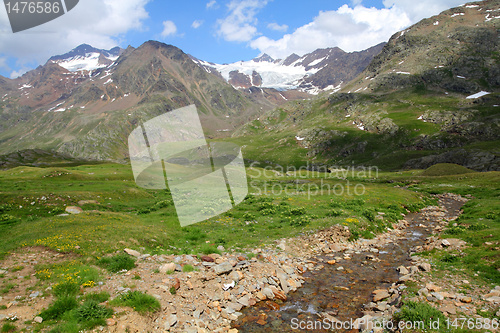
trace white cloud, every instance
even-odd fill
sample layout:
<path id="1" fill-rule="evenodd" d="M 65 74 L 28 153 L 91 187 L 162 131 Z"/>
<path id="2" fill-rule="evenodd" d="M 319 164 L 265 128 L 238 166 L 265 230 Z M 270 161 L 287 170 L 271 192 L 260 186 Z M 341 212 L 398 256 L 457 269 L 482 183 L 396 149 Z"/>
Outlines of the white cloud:
<path id="1" fill-rule="evenodd" d="M 267 0 L 233 0 L 227 5 L 229 13 L 226 18 L 217 20 L 217 35 L 221 36 L 225 41 L 247 42 L 254 38 L 258 34 L 256 26 L 257 22 L 256 15 L 259 10 L 267 4 Z"/>
<path id="2" fill-rule="evenodd" d="M 288 25 L 285 24 L 281 25 L 280 25 L 276 23 L 271 23 L 267 25 L 268 28 L 272 30 L 286 32 L 288 29 Z"/>
<path id="3" fill-rule="evenodd" d="M 12 33 L 5 10 L 0 10 L 0 55 L 17 59 L 19 66 L 32 62 L 42 63 L 55 54 L 64 53 L 83 43 L 87 43 L 99 48 L 109 48 L 119 45 L 124 34 L 131 30 L 144 30 L 143 21 L 149 17 L 145 7 L 150 0 L 86 0 L 79 2 L 77 6 L 66 14 L 43 25 L 18 33 Z"/>
<path id="4" fill-rule="evenodd" d="M 417 1 L 413 0 L 383 0 L 383 3 L 386 8 L 396 7 L 404 11 L 409 17 L 413 24 L 423 19 L 431 16 L 436 15 L 445 10 L 454 7 L 464 4 L 470 1 L 458 0 L 421 0 Z"/>
<path id="5" fill-rule="evenodd" d="M 303 54 L 322 48 L 337 46 L 348 52 L 362 50 L 388 40 L 392 34 L 410 25 L 411 21 L 405 12 L 396 7 L 379 9 L 361 6 L 351 7 L 344 5 L 337 10 L 321 12 L 313 21 L 297 29 L 292 34 L 287 34 L 280 39 L 274 40 L 264 36 L 258 38 L 250 42 L 250 46 L 270 55 L 275 58 L 284 58 L 292 53 Z"/>
<path id="6" fill-rule="evenodd" d="M 21 76 L 30 70 L 31 70 L 31 68 L 23 67 L 21 69 L 15 70 L 11 72 L 10 77 L 12 79 L 13 79 L 17 78 Z"/>
<path id="7" fill-rule="evenodd" d="M 216 0 L 212 0 L 210 1 L 206 4 L 206 8 L 209 9 L 214 8 L 215 10 L 218 6 Z"/>
<path id="8" fill-rule="evenodd" d="M 195 29 L 199 28 L 204 22 L 203 20 L 196 20 L 192 23 L 191 27 Z"/>
<path id="9" fill-rule="evenodd" d="M 3 57 L 0 57 L 0 68 L 9 69 L 9 66 L 7 64 L 7 59 Z"/>
<path id="10" fill-rule="evenodd" d="M 173 35 L 175 35 L 177 31 L 177 28 L 174 22 L 169 20 L 165 21 L 163 23 L 164 28 L 161 34 L 161 36 L 165 38 L 166 37 Z"/>

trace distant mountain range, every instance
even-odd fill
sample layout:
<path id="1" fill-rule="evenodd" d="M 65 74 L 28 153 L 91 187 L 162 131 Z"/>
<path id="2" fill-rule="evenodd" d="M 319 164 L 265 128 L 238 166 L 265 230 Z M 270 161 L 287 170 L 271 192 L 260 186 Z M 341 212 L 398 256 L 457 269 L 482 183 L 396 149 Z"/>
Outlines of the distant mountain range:
<path id="1" fill-rule="evenodd" d="M 29 149 L 24 160 L 45 160 L 51 156 L 100 160 L 126 160 L 128 152 L 126 144 L 128 133 L 140 123 L 179 107 L 195 103 L 208 137 L 233 140 L 245 147 L 248 159 L 300 163 L 304 161 L 385 164 L 390 167 L 399 167 L 413 159 L 412 166 L 425 166 L 427 155 L 443 156 L 454 149 L 479 149 L 483 155 L 468 167 L 479 169 L 495 169 L 499 159 L 489 147 L 497 147 L 500 130 L 498 91 L 500 86 L 499 42 L 500 6 L 498 0 L 485 0 L 450 9 L 393 35 L 389 41 L 364 51 L 347 53 L 337 48 L 320 49 L 302 56 L 293 54 L 284 59 L 274 59 L 265 54 L 255 59 L 228 64 L 215 64 L 194 58 L 172 45 L 149 41 L 137 48 L 103 50 L 84 44 L 65 54 L 52 57 L 43 65 L 14 80 L 0 77 L 0 155 Z M 463 159 L 470 155 L 461 152 L 435 159 Z M 17 155 L 11 153 L 6 160 L 12 166 Z M 39 149 L 56 152 L 43 155 Z"/>
<path id="2" fill-rule="evenodd" d="M 303 164 L 305 160 L 311 165 L 354 165 L 377 166 L 384 169 L 426 168 L 436 163 L 455 163 L 480 171 L 500 170 L 500 1 L 486 0 L 466 4 L 440 13 L 393 35 L 381 51 L 359 75 L 334 94 L 321 94 L 314 99 L 285 104 L 239 129 L 233 136 L 236 142 L 249 142 L 244 153 L 248 159 L 286 165 Z"/>
<path id="3" fill-rule="evenodd" d="M 382 43 L 363 51 L 347 53 L 337 47 L 317 50 L 313 52 L 300 56 L 293 54 L 284 59 L 274 59 L 266 54 L 249 61 L 242 61 L 229 64 L 218 64 L 206 62 L 195 58 L 192 59 L 210 73 L 219 72 L 225 80 L 238 89 L 243 89 L 252 87 L 274 88 L 280 90 L 288 90 L 295 89 L 315 95 L 323 91 L 335 92 L 365 69 L 371 61 L 382 49 L 386 43 Z"/>

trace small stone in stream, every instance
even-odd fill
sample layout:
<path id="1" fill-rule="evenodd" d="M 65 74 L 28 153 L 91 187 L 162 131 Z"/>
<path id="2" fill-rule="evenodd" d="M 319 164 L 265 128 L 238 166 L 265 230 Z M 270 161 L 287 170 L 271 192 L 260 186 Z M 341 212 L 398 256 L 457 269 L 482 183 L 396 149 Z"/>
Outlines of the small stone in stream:
<path id="1" fill-rule="evenodd" d="M 328 264 L 333 265 L 336 263 L 336 260 L 331 260 L 327 261 Z"/>
<path id="2" fill-rule="evenodd" d="M 225 261 L 221 263 L 212 267 L 212 268 L 217 275 L 219 275 L 232 271 L 233 267 L 232 266 L 228 261 Z"/>
<path id="3" fill-rule="evenodd" d="M 258 318 L 260 318 L 255 322 L 258 324 L 262 326 L 267 324 L 267 322 L 266 321 L 268 316 L 264 313 L 260 313 Z"/>
<path id="4" fill-rule="evenodd" d="M 286 302 L 287 298 L 286 294 L 281 291 L 275 287 L 271 286 L 271 289 L 273 293 L 275 298 Z"/>
<path id="5" fill-rule="evenodd" d="M 126 248 L 125 250 L 124 248 L 124 252 L 130 255 L 135 257 L 139 257 L 141 255 L 138 251 Z"/>
<path id="6" fill-rule="evenodd" d="M 37 316 L 32 320 L 36 323 L 41 323 L 43 322 L 43 318 L 39 316 Z"/>
<path id="7" fill-rule="evenodd" d="M 214 258 L 211 257 L 207 255 L 203 255 L 202 257 L 201 255 L 201 260 L 204 262 L 213 262 L 215 261 Z"/>
<path id="8" fill-rule="evenodd" d="M 384 299 L 389 297 L 390 295 L 387 290 L 383 289 L 381 289 L 373 291 L 373 302 L 377 302 Z"/>
<path id="9" fill-rule="evenodd" d="M 339 266 L 339 268 L 338 266 L 336 270 L 339 271 L 343 270 L 345 269 L 341 266 Z"/>

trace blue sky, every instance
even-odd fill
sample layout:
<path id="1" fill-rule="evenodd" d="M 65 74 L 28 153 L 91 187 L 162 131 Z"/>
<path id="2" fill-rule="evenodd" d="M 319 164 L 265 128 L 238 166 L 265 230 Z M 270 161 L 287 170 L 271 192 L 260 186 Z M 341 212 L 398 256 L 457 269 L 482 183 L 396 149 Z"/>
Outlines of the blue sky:
<path id="1" fill-rule="evenodd" d="M 157 40 L 174 45 L 202 60 L 220 63 L 227 63 L 251 59 L 265 52 L 276 58 L 283 58 L 292 53 L 302 54 L 321 48 L 338 46 L 346 51 L 359 51 L 387 40 L 391 35 L 426 17 L 438 14 L 444 10 L 465 3 L 463 0 L 327 0 L 292 1 L 282 0 L 207 0 L 181 1 L 159 0 L 80 0 L 79 4 L 65 15 L 41 26 L 14 34 L 9 25 L 5 9 L 0 7 L 0 75 L 13 78 L 46 62 L 50 56 L 65 53 L 83 43 L 107 49 L 117 46 L 125 47 L 129 45 L 137 47 L 147 40 Z"/>

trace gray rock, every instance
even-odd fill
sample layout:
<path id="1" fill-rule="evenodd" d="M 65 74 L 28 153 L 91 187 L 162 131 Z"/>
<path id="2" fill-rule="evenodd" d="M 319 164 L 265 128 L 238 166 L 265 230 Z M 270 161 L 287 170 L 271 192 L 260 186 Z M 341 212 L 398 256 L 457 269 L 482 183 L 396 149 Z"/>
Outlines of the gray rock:
<path id="1" fill-rule="evenodd" d="M 227 304 L 226 308 L 232 310 L 232 312 L 241 310 L 243 306 L 243 304 L 235 302 L 231 302 Z"/>
<path id="2" fill-rule="evenodd" d="M 237 302 L 246 307 L 250 306 L 249 305 L 250 295 L 246 295 L 242 297 L 237 300 Z"/>
<path id="3" fill-rule="evenodd" d="M 280 282 L 281 287 L 284 292 L 287 293 L 289 292 L 290 286 L 288 282 L 287 283 L 288 277 L 284 272 L 278 271 L 277 274 L 278 278 Z"/>
<path id="4" fill-rule="evenodd" d="M 240 278 L 240 276 L 237 271 L 232 271 L 229 275 L 228 274 L 229 278 L 235 282 L 238 282 Z"/>
<path id="5" fill-rule="evenodd" d="M 31 298 L 35 298 L 39 296 L 41 294 L 37 291 L 33 292 L 28 296 Z"/>
<path id="6" fill-rule="evenodd" d="M 230 272 L 233 268 L 231 264 L 227 261 L 225 261 L 221 263 L 212 267 L 212 268 L 217 275 L 219 275 Z"/>
<path id="7" fill-rule="evenodd" d="M 436 298 L 436 299 L 440 301 L 444 300 L 444 296 L 438 292 L 433 292 L 430 294 Z"/>
<path id="8" fill-rule="evenodd" d="M 175 314 L 171 314 L 167 319 L 167 321 L 165 323 L 165 328 L 168 329 L 176 324 L 178 320 L 177 316 Z"/>

